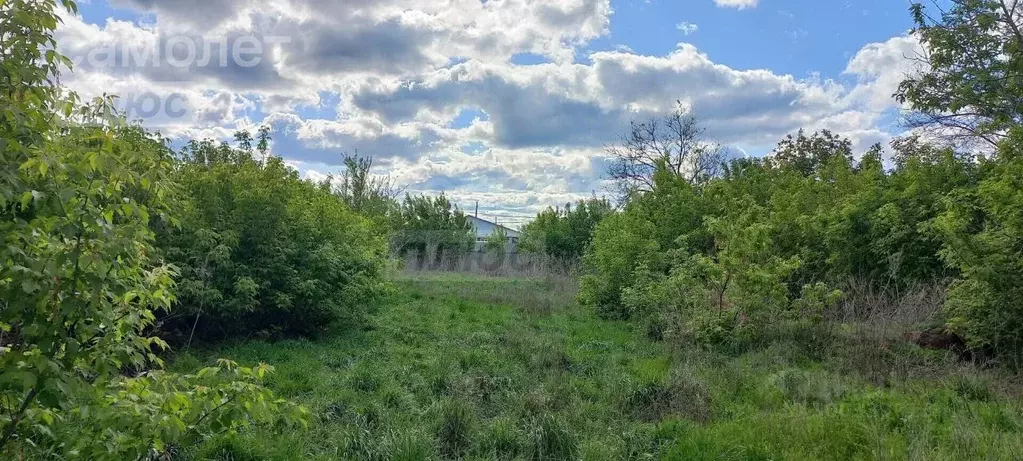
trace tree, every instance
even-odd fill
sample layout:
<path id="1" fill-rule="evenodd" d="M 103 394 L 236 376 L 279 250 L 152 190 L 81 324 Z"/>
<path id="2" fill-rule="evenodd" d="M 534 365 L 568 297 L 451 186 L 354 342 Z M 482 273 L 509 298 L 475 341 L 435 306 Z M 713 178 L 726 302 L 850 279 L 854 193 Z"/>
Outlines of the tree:
<path id="1" fill-rule="evenodd" d="M 487 236 L 485 244 L 485 250 L 489 253 L 499 254 L 502 255 L 506 252 L 508 240 L 507 232 L 505 231 L 503 227 L 497 226 L 491 234 Z"/>
<path id="2" fill-rule="evenodd" d="M 476 233 L 474 227 L 465 214 L 451 203 L 443 194 L 432 198 L 424 195 L 412 196 L 407 193 L 393 219 L 395 232 L 391 242 L 394 248 L 402 257 L 410 253 L 419 256 L 432 255 L 438 258 L 446 251 L 467 252 L 473 247 Z"/>
<path id="3" fill-rule="evenodd" d="M 902 246 L 928 251 L 940 244 L 940 255 L 952 274 L 958 273 L 948 292 L 944 310 L 947 328 L 963 336 L 972 347 L 993 353 L 1018 366 L 1023 343 L 1023 306 L 1020 302 L 1023 267 L 1019 251 L 1023 229 L 1021 184 L 1023 136 L 1019 128 L 1023 122 L 1023 7 L 1016 0 L 951 0 L 951 7 L 943 10 L 936 4 L 937 15 L 920 3 L 911 6 L 917 33 L 927 53 L 919 58 L 926 65 L 922 74 L 904 79 L 895 97 L 914 111 L 910 119 L 912 125 L 929 129 L 949 141 L 974 147 L 979 145 L 996 154 L 988 158 L 976 158 L 909 144 L 911 155 L 896 157 L 901 175 L 912 184 L 904 190 L 916 192 L 901 211 L 912 211 L 923 219 L 920 228 L 937 237 L 908 243 L 896 240 Z M 921 193 L 940 193 L 941 208 L 929 202 L 919 203 Z"/>
<path id="4" fill-rule="evenodd" d="M 332 177 L 327 180 L 334 184 L 335 191 L 350 208 L 369 217 L 382 226 L 397 206 L 397 197 L 403 192 L 404 188 L 396 186 L 394 180 L 388 176 L 376 176 L 371 173 L 373 162 L 372 157 L 361 157 L 357 155 L 345 155 L 343 161 L 345 169 L 336 180 Z"/>
<path id="5" fill-rule="evenodd" d="M 662 163 L 665 170 L 693 184 L 700 184 L 719 172 L 723 156 L 720 148 L 704 140 L 705 130 L 697 121 L 694 115 L 679 101 L 669 114 L 640 123 L 633 122 L 629 133 L 621 138 L 618 144 L 607 146 L 604 151 L 611 160 L 607 175 L 615 182 L 614 191 L 618 200 L 624 200 L 637 193 L 645 193 L 653 189 L 653 174 Z"/>
<path id="6" fill-rule="evenodd" d="M 628 318 L 632 313 L 621 304 L 622 290 L 634 284 L 636 269 L 642 267 L 657 267 L 662 264 L 664 250 L 659 247 L 654 237 L 656 225 L 645 218 L 641 214 L 627 211 L 610 215 L 596 226 L 593 239 L 594 243 L 583 259 L 583 275 L 580 280 L 579 300 L 582 304 L 595 307 L 599 315 L 606 318 Z"/>
<path id="7" fill-rule="evenodd" d="M 975 187 L 957 189 L 948 195 L 946 208 L 934 224 L 944 238 L 941 257 L 962 273 L 949 289 L 945 310 L 948 327 L 966 338 L 970 346 L 996 353 L 1012 365 L 1023 366 L 1023 255 L 1020 251 L 1023 246 L 1023 132 L 1015 129 L 1002 144 L 998 157 L 981 162 L 981 179 Z"/>
<path id="8" fill-rule="evenodd" d="M 606 199 L 591 198 L 586 200 L 580 200 L 574 207 L 569 202 L 561 209 L 549 208 L 539 213 L 536 218 L 523 227 L 520 248 L 524 251 L 547 254 L 554 257 L 568 259 L 577 259 L 582 256 L 592 239 L 594 230 L 599 222 L 614 211 Z"/>
<path id="9" fill-rule="evenodd" d="M 208 142 L 191 143 L 182 156 L 187 160 L 175 173 L 184 195 L 180 208 L 181 225 L 161 231 L 159 242 L 165 256 L 181 269 L 177 312 L 187 317 L 162 319 L 165 332 L 195 334 L 206 338 L 256 333 L 311 334 L 337 320 L 358 320 L 362 306 L 374 294 L 382 272 L 386 248 L 384 232 L 346 204 L 345 200 L 326 185 L 300 179 L 297 172 L 286 166 L 281 158 L 271 155 L 258 162 L 248 152 L 243 141 L 237 149 Z M 245 139 L 250 136 L 242 132 L 236 138 Z"/>
<path id="10" fill-rule="evenodd" d="M 789 168 L 805 176 L 810 176 L 814 175 L 831 160 L 836 158 L 848 164 L 853 163 L 852 145 L 850 140 L 837 135 L 828 130 L 818 131 L 807 137 L 802 129 L 795 136 L 789 135 L 779 143 L 772 153 L 772 159 L 778 167 Z"/>
<path id="11" fill-rule="evenodd" d="M 895 96 L 898 101 L 908 105 L 912 111 L 909 118 L 911 126 L 926 128 L 950 141 L 973 143 L 979 141 L 994 149 L 1000 140 L 1005 138 L 1008 129 L 1023 123 L 1023 65 L 1023 8 L 1017 0 L 951 0 L 951 8 L 943 10 L 935 3 L 935 11 L 930 10 L 921 3 L 913 3 L 911 10 L 916 25 L 915 32 L 926 51 L 916 58 L 925 68 L 920 74 L 910 76 L 902 82 Z"/>
<path id="12" fill-rule="evenodd" d="M 53 0 L 12 0 L 0 4 L 0 174 L 4 179 L 0 194 L 0 310 L 0 453 L 13 459 L 16 452 L 45 453 L 48 458 L 133 459 L 169 457 L 169 446 L 221 435 L 229 436 L 245 425 L 279 419 L 301 420 L 301 410 L 278 400 L 258 383 L 271 368 L 265 365 L 247 369 L 226 360 L 193 376 L 163 372 L 159 351 L 168 345 L 151 334 L 156 312 L 172 305 L 175 269 L 156 258 L 152 221 L 174 221 L 168 198 L 176 187 L 171 178 L 173 160 L 162 140 L 113 116 L 109 99 L 85 106 L 59 86 L 58 64 L 71 64 L 54 51 L 53 33 L 59 20 Z M 62 5 L 74 14 L 75 4 L 65 0 Z"/>
<path id="13" fill-rule="evenodd" d="M 943 262 L 939 255 L 944 239 L 934 224 L 947 207 L 946 198 L 955 191 L 975 189 L 978 181 L 978 164 L 974 156 L 957 153 L 950 148 L 933 146 L 922 142 L 917 137 L 908 137 L 893 142 L 893 162 L 895 166 L 888 176 L 883 199 L 884 205 L 875 206 L 870 221 L 869 248 L 874 260 L 889 262 L 887 274 L 898 280 L 910 282 L 924 282 L 954 276 L 957 270 Z"/>

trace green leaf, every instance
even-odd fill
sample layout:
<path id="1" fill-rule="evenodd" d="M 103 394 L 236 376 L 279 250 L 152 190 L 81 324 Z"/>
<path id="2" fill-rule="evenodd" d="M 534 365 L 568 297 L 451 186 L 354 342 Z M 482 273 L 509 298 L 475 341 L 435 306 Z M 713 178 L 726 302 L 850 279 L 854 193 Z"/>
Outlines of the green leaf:
<path id="1" fill-rule="evenodd" d="M 29 190 L 30 191 L 26 191 L 22 194 L 21 201 L 21 208 L 23 211 L 27 210 L 29 205 L 33 198 L 33 191 Z"/>
<path id="2" fill-rule="evenodd" d="M 30 294 L 34 293 L 40 289 L 39 284 L 34 280 L 30 279 L 26 279 L 21 282 L 21 286 L 23 293 Z"/>

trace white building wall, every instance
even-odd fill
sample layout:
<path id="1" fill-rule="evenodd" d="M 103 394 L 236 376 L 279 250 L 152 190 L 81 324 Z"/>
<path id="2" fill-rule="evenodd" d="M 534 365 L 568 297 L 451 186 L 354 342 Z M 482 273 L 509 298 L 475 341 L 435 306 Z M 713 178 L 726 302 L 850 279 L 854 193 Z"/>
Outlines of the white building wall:
<path id="1" fill-rule="evenodd" d="M 483 251 L 487 237 L 491 235 L 499 225 L 470 215 L 469 219 L 476 229 L 477 240 L 476 245 L 476 251 Z M 499 226 L 504 228 L 508 241 L 506 247 L 506 252 L 513 253 L 517 252 L 517 249 L 521 232 L 503 226 Z"/>

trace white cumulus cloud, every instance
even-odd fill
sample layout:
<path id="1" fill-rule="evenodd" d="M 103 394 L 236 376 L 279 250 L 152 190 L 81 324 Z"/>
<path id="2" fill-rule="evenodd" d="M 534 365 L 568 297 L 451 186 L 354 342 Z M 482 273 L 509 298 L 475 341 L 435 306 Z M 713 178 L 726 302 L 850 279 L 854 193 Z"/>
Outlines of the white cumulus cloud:
<path id="1" fill-rule="evenodd" d="M 477 200 L 488 207 L 526 214 L 603 192 L 604 146 L 626 131 L 630 121 L 647 119 L 669 110 L 678 99 L 691 108 L 713 138 L 737 152 L 763 153 L 789 132 L 827 128 L 850 137 L 859 148 L 892 137 L 880 123 L 895 106 L 890 96 L 909 66 L 904 57 L 919 47 L 911 36 L 902 36 L 863 47 L 849 62 L 841 81 L 797 77 L 764 69 L 737 68 L 722 64 L 691 44 L 683 43 L 664 55 L 640 54 L 626 47 L 584 52 L 598 38 L 607 38 L 612 11 L 608 0 L 446 0 L 353 0 L 342 2 L 327 0 L 218 0 L 197 4 L 192 0 L 111 0 L 151 18 L 145 23 L 111 20 L 96 24 L 67 16 L 57 32 L 60 50 L 80 59 L 75 71 L 62 80 L 86 97 L 114 92 L 130 98 L 146 124 L 179 142 L 200 136 L 229 141 L 233 131 L 267 124 L 273 128 L 274 151 L 312 179 L 337 171 L 344 151 L 374 156 L 380 173 L 390 174 L 412 192 L 443 192 L 463 205 Z M 167 66 L 166 56 L 147 63 L 131 59 L 131 53 L 164 47 L 168 42 L 195 40 L 201 53 L 246 36 L 284 38 L 262 49 L 254 66 L 198 60 L 181 67 Z M 742 8 L 757 6 L 756 0 L 715 0 L 719 6 Z M 540 64 L 520 65 L 515 56 L 526 53 L 544 58 Z M 677 26 L 684 35 L 697 32 L 698 25 L 684 22 Z M 150 116 L 140 98 L 163 104 Z M 98 52 L 116 50 L 112 57 Z"/>

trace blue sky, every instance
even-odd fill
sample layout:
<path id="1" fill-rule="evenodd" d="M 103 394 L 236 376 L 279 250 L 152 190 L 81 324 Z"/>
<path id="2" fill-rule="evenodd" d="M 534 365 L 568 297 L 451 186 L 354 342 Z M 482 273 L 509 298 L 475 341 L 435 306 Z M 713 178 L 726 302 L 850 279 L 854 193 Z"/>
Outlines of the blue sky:
<path id="1" fill-rule="evenodd" d="M 594 46 L 623 44 L 642 54 L 662 55 L 671 51 L 680 39 L 692 43 L 719 63 L 737 68 L 765 68 L 805 78 L 817 72 L 824 76 L 839 77 L 851 57 L 866 44 L 885 41 L 912 28 L 908 0 L 762 0 L 758 6 L 741 10 L 718 7 L 711 1 L 626 0 L 616 3 L 609 36 Z M 694 24 L 699 28 L 689 35 L 680 34 L 677 25 L 684 22 Z"/>
<path id="2" fill-rule="evenodd" d="M 920 49 L 910 30 L 909 1 L 895 0 L 544 0 L 352 0 L 341 2 L 318 0 L 94 0 L 80 5 L 81 17 L 66 16 L 58 34 L 61 50 L 76 60 L 75 71 L 64 80 L 85 96 L 107 93 L 126 95 L 125 111 L 180 143 L 193 138 L 229 139 L 234 131 L 268 124 L 274 129 L 274 151 L 311 179 L 336 171 L 343 151 L 375 156 L 379 174 L 388 174 L 414 192 L 445 193 L 465 207 L 479 200 L 483 211 L 503 216 L 528 216 L 545 207 L 604 192 L 605 145 L 624 132 L 630 121 L 659 116 L 681 99 L 707 129 L 709 139 L 745 155 L 765 155 L 780 138 L 798 129 L 830 129 L 849 137 L 859 149 L 889 141 L 902 131 L 897 115 L 901 108 L 889 97 L 903 76 L 914 69 L 906 58 Z M 244 38 L 259 42 L 254 64 L 203 58 L 203 50 L 238 51 Z M 155 102 L 157 110 L 147 110 L 141 102 Z"/>

